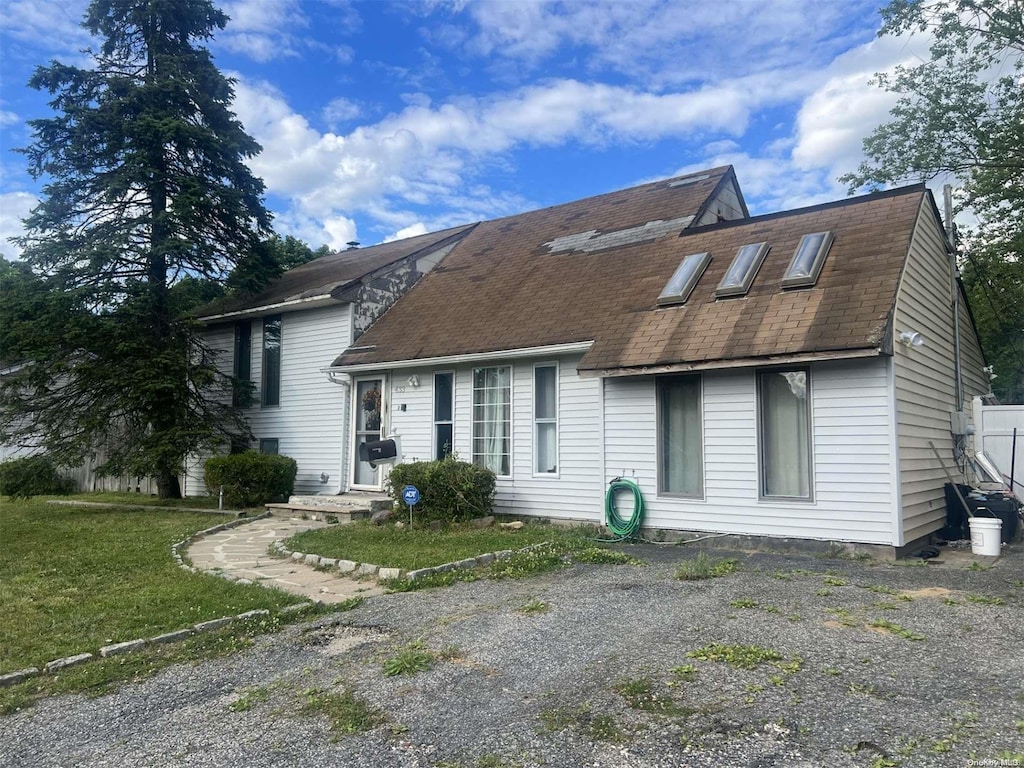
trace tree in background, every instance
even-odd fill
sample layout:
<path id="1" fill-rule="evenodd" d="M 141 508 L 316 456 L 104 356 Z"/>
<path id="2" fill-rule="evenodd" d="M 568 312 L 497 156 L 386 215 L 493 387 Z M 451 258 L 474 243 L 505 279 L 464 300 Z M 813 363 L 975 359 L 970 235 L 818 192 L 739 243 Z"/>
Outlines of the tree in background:
<path id="1" fill-rule="evenodd" d="M 932 36 L 929 59 L 916 66 L 897 68 L 893 75 L 878 74 L 878 85 L 900 96 L 887 123 L 878 127 L 863 143 L 867 160 L 855 172 L 840 178 L 854 189 L 951 175 L 964 184 L 957 194 L 957 209 L 974 211 L 980 225 L 961 233 L 960 258 L 962 277 L 988 359 L 998 374 L 992 388 L 1003 403 L 1024 403 L 1024 4 L 1016 0 L 894 0 L 881 11 L 884 23 L 879 35 L 925 32 Z"/>
<path id="2" fill-rule="evenodd" d="M 29 85 L 52 94 L 53 117 L 31 121 L 34 143 L 24 150 L 34 177 L 46 179 L 42 200 L 25 221 L 26 234 L 19 240 L 25 262 L 45 285 L 46 293 L 6 345 L 3 355 L 26 363 L 2 382 L 5 442 L 36 434 L 56 461 L 73 464 L 102 445 L 106 450 L 105 472 L 155 476 L 161 497 L 181 496 L 177 478 L 187 455 L 221 444 L 226 436 L 248 432 L 239 414 L 231 409 L 231 382 L 218 374 L 212 355 L 201 346 L 195 327 L 181 316 L 171 287 L 185 278 L 221 282 L 254 252 L 269 233 L 270 218 L 263 204 L 264 185 L 243 162 L 261 150 L 232 113 L 233 83 L 219 72 L 203 44 L 228 18 L 207 0 L 92 0 L 82 25 L 102 42 L 88 70 L 55 62 L 36 71 Z"/>

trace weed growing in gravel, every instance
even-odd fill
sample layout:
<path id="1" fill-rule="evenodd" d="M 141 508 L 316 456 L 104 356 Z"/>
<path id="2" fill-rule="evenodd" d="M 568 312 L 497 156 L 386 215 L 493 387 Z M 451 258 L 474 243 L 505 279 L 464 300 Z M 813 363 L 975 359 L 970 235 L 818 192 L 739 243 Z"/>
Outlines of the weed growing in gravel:
<path id="1" fill-rule="evenodd" d="M 518 608 L 518 612 L 525 614 L 534 614 L 547 612 L 550 608 L 549 604 L 539 599 L 531 599 Z"/>
<path id="2" fill-rule="evenodd" d="M 695 679 L 697 670 L 696 666 L 692 664 L 687 664 L 674 667 L 670 670 L 670 673 L 681 680 L 687 681 L 691 681 Z"/>
<path id="3" fill-rule="evenodd" d="M 843 579 L 839 577 L 831 575 L 826 575 L 823 579 L 823 583 L 827 586 L 832 586 L 839 587 L 846 586 L 847 582 Z"/>
<path id="4" fill-rule="evenodd" d="M 865 588 L 875 593 L 895 596 L 899 594 L 899 591 L 886 585 L 871 585 Z"/>
<path id="5" fill-rule="evenodd" d="M 836 608 L 834 609 L 828 609 L 828 613 L 832 614 L 843 626 L 852 627 L 857 627 L 861 626 L 861 622 L 847 609 L 843 608 Z"/>
<path id="6" fill-rule="evenodd" d="M 233 712 L 242 712 L 250 710 L 258 703 L 264 702 L 269 699 L 272 689 L 268 686 L 258 686 L 246 689 L 240 697 L 228 705 L 228 709 Z"/>
<path id="7" fill-rule="evenodd" d="M 612 689 L 623 697 L 631 708 L 662 715 L 679 715 L 688 716 L 692 711 L 677 704 L 672 698 L 657 691 L 653 680 L 646 677 L 619 681 Z"/>
<path id="8" fill-rule="evenodd" d="M 890 634 L 907 640 L 916 641 L 924 640 L 925 636 L 920 634 L 903 628 L 898 625 L 891 622 L 887 622 L 884 618 L 878 618 L 872 622 L 869 622 L 867 626 L 879 630 L 884 630 Z"/>
<path id="9" fill-rule="evenodd" d="M 613 743 L 624 743 L 628 740 L 628 736 L 618 725 L 615 720 L 611 715 L 603 714 L 598 714 L 593 716 L 590 720 L 587 730 L 590 736 L 595 740 Z"/>
<path id="10" fill-rule="evenodd" d="M 832 590 L 823 588 L 816 591 L 815 595 L 822 597 L 827 597 L 832 595 Z"/>
<path id="11" fill-rule="evenodd" d="M 547 543 L 541 545 L 525 551 L 516 552 L 504 559 L 494 562 L 490 567 L 490 576 L 495 579 L 512 578 L 523 578 L 566 568 L 570 564 L 563 549 Z"/>
<path id="12" fill-rule="evenodd" d="M 740 598 L 733 600 L 729 603 L 730 607 L 737 608 L 754 608 L 758 607 L 759 603 L 753 599 L 747 598 Z"/>
<path id="13" fill-rule="evenodd" d="M 967 601 L 975 604 L 992 605 L 1000 606 L 1005 604 L 1005 601 L 999 597 L 975 594 L 967 594 L 966 597 Z"/>
<path id="14" fill-rule="evenodd" d="M 465 658 L 465 653 L 456 645 L 452 644 L 447 646 L 437 653 L 436 656 L 439 660 L 450 662 Z"/>
<path id="15" fill-rule="evenodd" d="M 898 610 L 898 606 L 894 603 L 886 601 L 879 601 L 872 604 L 872 608 L 880 610 Z"/>
<path id="16" fill-rule="evenodd" d="M 589 708 L 585 705 L 577 708 L 563 707 L 549 708 L 541 711 L 538 716 L 545 732 L 551 733 L 564 730 L 578 723 L 583 718 L 589 714 Z"/>
<path id="17" fill-rule="evenodd" d="M 476 768 L 519 768 L 518 764 L 504 761 L 501 757 L 493 753 L 488 753 L 479 757 L 476 763 Z"/>
<path id="18" fill-rule="evenodd" d="M 725 576 L 734 572 L 738 569 L 738 561 L 734 559 L 709 557 L 706 553 L 701 552 L 694 560 L 685 561 L 678 566 L 675 575 L 676 579 L 687 581 L 708 579 Z"/>
<path id="19" fill-rule="evenodd" d="M 982 564 L 978 562 L 972 562 L 968 568 L 969 571 L 984 572 L 990 570 L 991 566 Z"/>
<path id="20" fill-rule="evenodd" d="M 458 569 L 452 571 L 430 574 L 414 580 L 400 578 L 396 579 L 384 580 L 383 583 L 389 592 L 411 592 L 433 588 L 450 586 L 457 582 L 470 582 L 477 581 L 480 577 L 476 571 L 465 569 Z"/>
<path id="21" fill-rule="evenodd" d="M 645 562 L 623 553 L 595 546 L 590 546 L 570 551 L 571 557 L 574 562 L 592 564 L 627 564 L 637 566 L 646 566 Z"/>
<path id="22" fill-rule="evenodd" d="M 329 719 L 331 730 L 339 734 L 355 734 L 370 730 L 386 721 L 381 711 L 372 707 L 348 689 L 338 692 L 313 688 L 304 691 L 305 701 L 299 712 L 303 715 L 324 715 Z"/>
<path id="23" fill-rule="evenodd" d="M 434 654 L 424 650 L 421 642 L 414 642 L 403 649 L 395 656 L 385 661 L 382 669 L 384 676 L 412 675 L 432 668 L 435 658 Z"/>
<path id="24" fill-rule="evenodd" d="M 688 652 L 686 656 L 707 661 L 724 662 L 741 669 L 752 669 L 764 663 L 782 661 L 785 657 L 773 650 L 754 645 L 730 645 L 718 643 L 709 643 L 701 648 Z"/>

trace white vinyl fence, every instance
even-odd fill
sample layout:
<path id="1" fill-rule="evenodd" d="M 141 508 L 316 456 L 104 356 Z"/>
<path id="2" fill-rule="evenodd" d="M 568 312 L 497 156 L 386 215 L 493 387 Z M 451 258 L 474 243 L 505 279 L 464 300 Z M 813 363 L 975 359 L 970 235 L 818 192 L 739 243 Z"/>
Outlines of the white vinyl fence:
<path id="1" fill-rule="evenodd" d="M 1024 495 L 1024 405 L 983 405 L 979 397 L 973 401 L 976 449 L 983 451 L 992 459 L 999 471 L 1008 477 L 1013 469 L 1015 484 L 1015 492 L 1020 496 Z M 1015 461 L 1013 451 L 1013 438 L 1014 428 L 1017 432 Z"/>

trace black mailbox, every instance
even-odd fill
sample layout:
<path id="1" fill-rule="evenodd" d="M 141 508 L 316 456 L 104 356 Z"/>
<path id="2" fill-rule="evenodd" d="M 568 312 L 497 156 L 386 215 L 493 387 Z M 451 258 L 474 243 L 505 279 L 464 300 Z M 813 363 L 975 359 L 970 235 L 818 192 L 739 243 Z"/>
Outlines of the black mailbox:
<path id="1" fill-rule="evenodd" d="M 385 464 L 396 463 L 400 458 L 400 446 L 397 439 L 390 438 L 378 441 L 371 441 L 359 444 L 359 457 L 361 461 L 369 463 L 374 468 L 379 464 Z"/>

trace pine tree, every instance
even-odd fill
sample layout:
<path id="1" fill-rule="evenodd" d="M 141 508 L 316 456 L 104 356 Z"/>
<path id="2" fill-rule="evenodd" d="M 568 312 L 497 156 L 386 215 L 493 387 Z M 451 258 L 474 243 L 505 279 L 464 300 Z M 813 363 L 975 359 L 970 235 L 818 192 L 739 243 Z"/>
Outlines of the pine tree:
<path id="1" fill-rule="evenodd" d="M 35 438 L 58 460 L 70 464 L 101 448 L 106 454 L 106 472 L 155 476 L 161 497 L 181 496 L 177 479 L 187 455 L 221 444 L 228 435 L 246 433 L 244 422 L 230 407 L 230 379 L 218 373 L 213 353 L 204 348 L 194 326 L 177 312 L 171 288 L 183 279 L 224 281 L 269 232 L 270 217 L 263 205 L 263 184 L 244 163 L 261 150 L 230 110 L 234 83 L 219 72 L 204 44 L 228 19 L 207 0 L 92 0 L 82 25 L 101 42 L 98 49 L 87 51 L 93 65 L 87 69 L 55 62 L 37 69 L 29 85 L 51 93 L 54 116 L 32 121 L 34 142 L 23 150 L 34 178 L 45 180 L 42 200 L 25 221 L 24 259 L 61 301 L 33 320 L 30 345 L 10 341 L 25 365 L 2 381 L 7 439 Z"/>

